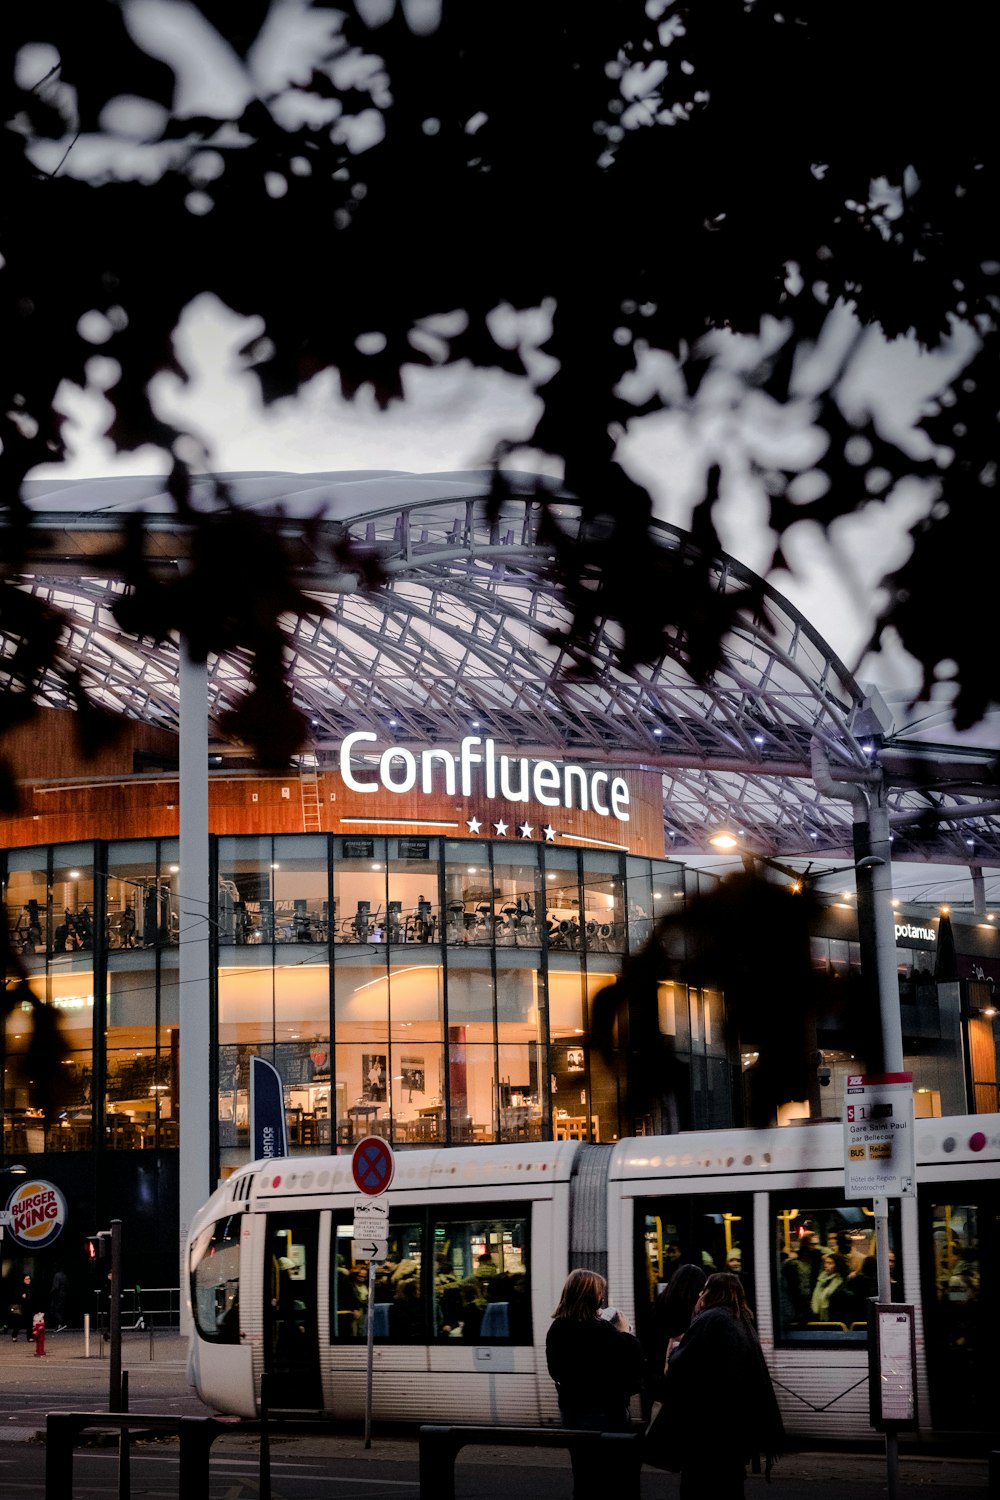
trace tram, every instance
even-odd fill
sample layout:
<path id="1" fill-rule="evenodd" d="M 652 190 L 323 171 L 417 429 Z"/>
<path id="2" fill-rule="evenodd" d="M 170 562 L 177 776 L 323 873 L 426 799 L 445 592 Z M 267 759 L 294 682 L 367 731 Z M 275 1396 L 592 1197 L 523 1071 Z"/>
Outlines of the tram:
<path id="1" fill-rule="evenodd" d="M 271 1408 L 357 1420 L 365 1412 L 368 1320 L 374 1339 L 373 1416 L 382 1420 L 557 1424 L 559 1411 L 544 1357 L 544 1338 L 566 1274 L 577 1265 L 597 1269 L 609 1279 L 609 1300 L 627 1314 L 641 1339 L 649 1339 L 654 1298 L 678 1262 L 736 1271 L 745 1283 L 788 1432 L 796 1440 L 856 1440 L 869 1434 L 866 1298 L 873 1293 L 874 1223 L 870 1204 L 845 1201 L 842 1126 L 830 1123 L 758 1131 L 730 1130 L 625 1139 L 604 1145 L 566 1141 L 399 1151 L 389 1191 L 386 1249 L 369 1298 L 368 1268 L 352 1238 L 355 1190 L 349 1155 L 252 1163 L 226 1180 L 199 1212 L 189 1236 L 190 1376 L 204 1402 L 220 1411 L 254 1417 L 265 1373 Z M 999 1395 L 996 1353 L 1000 1332 L 1000 1114 L 916 1121 L 917 1196 L 891 1201 L 890 1238 L 894 1298 L 916 1308 L 919 1426 L 923 1433 L 990 1433 Z M 806 1277 L 826 1256 L 840 1273 L 842 1294 L 819 1297 Z"/>

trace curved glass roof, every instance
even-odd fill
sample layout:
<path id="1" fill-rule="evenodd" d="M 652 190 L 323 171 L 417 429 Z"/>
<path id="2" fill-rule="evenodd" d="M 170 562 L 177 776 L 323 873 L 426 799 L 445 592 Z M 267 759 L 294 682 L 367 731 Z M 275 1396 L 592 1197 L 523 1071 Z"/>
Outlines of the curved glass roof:
<path id="1" fill-rule="evenodd" d="M 672 657 L 625 671 L 619 660 L 620 630 L 613 620 L 601 620 L 589 676 L 555 639 L 569 625 L 568 601 L 551 575 L 552 550 L 539 539 L 538 477 L 506 475 L 511 493 L 491 512 L 492 471 L 423 475 L 384 471 L 340 474 L 243 474 L 222 476 L 231 499 L 268 517 L 294 547 L 302 586 L 316 603 L 315 613 L 285 620 L 290 682 L 314 732 L 306 763 L 332 764 L 343 736 L 353 729 L 373 730 L 383 743 L 450 744 L 479 729 L 508 746 L 661 771 L 667 853 L 704 854 L 709 835 L 726 825 L 753 852 L 775 858 L 852 857 L 850 802 L 818 795 L 811 778 L 810 749 L 818 740 L 836 779 L 868 780 L 877 761 L 888 771 L 895 856 L 965 863 L 1000 864 L 1000 804 L 989 801 L 987 757 L 961 752 L 901 758 L 899 741 L 873 743 L 865 692 L 807 621 L 783 598 L 725 555 L 712 561 L 711 577 L 720 594 L 756 582 L 767 603 L 768 622 L 741 615 L 726 639 L 723 662 L 709 683 L 696 685 Z M 177 646 L 152 647 L 122 635 L 109 609 L 122 584 L 96 562 L 124 511 L 142 510 L 150 549 L 165 570 L 182 565 L 188 540 L 161 478 L 29 481 L 24 493 L 46 543 L 18 583 L 64 611 L 71 621 L 64 644 L 96 700 L 125 715 L 176 730 L 178 718 Z M 210 716 L 232 709 L 249 682 L 249 658 L 238 652 L 210 662 Z M 335 559 L 346 537 L 378 558 L 387 581 L 369 593 Z M 683 553 L 693 545 L 685 532 L 654 521 L 652 544 Z M 550 491 L 560 525 L 571 533 L 581 524 L 573 500 Z M 41 686 L 44 703 L 68 707 L 55 679 Z M 196 487 L 195 508 L 218 505 L 214 484 Z"/>

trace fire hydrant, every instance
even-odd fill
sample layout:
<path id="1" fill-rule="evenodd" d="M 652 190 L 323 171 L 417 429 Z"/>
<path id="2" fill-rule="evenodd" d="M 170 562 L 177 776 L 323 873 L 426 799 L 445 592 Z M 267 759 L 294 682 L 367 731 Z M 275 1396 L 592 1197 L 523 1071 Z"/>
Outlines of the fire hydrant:
<path id="1" fill-rule="evenodd" d="M 43 1312 L 36 1312 L 32 1320 L 32 1334 L 35 1346 L 34 1353 L 36 1357 L 45 1357 L 45 1321 Z"/>

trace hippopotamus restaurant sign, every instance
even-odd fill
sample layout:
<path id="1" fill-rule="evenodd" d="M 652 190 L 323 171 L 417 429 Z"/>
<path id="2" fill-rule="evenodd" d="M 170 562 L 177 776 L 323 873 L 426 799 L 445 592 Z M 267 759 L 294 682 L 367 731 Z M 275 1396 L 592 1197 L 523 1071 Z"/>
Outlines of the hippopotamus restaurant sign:
<path id="1" fill-rule="evenodd" d="M 8 1201 L 5 1219 L 6 1229 L 17 1243 L 27 1249 L 38 1249 L 49 1245 L 58 1237 L 65 1225 L 67 1217 L 67 1205 L 61 1191 L 52 1183 L 39 1179 L 29 1178 L 20 1184 Z"/>

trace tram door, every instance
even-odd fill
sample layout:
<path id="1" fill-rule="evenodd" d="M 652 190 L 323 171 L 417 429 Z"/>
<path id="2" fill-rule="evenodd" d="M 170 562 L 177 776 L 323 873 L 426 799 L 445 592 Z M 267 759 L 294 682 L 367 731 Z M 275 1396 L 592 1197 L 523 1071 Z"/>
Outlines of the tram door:
<path id="1" fill-rule="evenodd" d="M 925 1332 L 932 1425 L 939 1431 L 993 1432 L 1000 1403 L 1000 1371 L 996 1354 L 1000 1338 L 1000 1184 L 978 1181 L 961 1184 L 931 1185 L 921 1191 L 920 1223 Z"/>
<path id="2" fill-rule="evenodd" d="M 265 1263 L 265 1350 L 270 1404 L 273 1408 L 314 1410 L 322 1406 L 317 1314 L 319 1214 L 294 1212 L 269 1214 Z"/>

